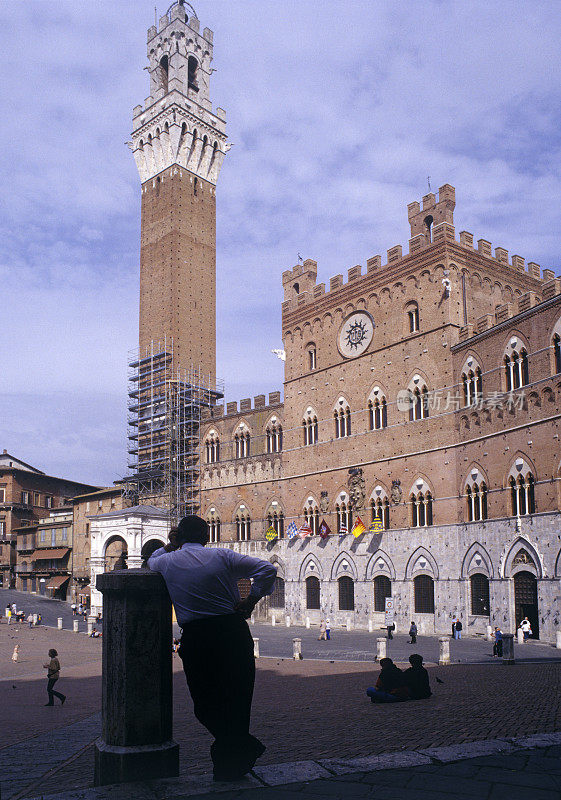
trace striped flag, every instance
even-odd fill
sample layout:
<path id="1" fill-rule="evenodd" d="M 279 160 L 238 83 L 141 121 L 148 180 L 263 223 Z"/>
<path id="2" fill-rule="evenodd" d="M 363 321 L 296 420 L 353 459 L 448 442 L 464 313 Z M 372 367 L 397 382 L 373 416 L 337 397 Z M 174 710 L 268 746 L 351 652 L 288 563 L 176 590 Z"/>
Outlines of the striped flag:
<path id="1" fill-rule="evenodd" d="M 339 531 L 339 535 L 342 536 L 346 535 L 348 532 L 348 530 L 345 524 L 343 522 L 340 527 L 338 533 Z"/>
<path id="2" fill-rule="evenodd" d="M 296 525 L 294 521 L 291 521 L 287 528 L 287 538 L 290 539 L 294 538 L 297 534 L 298 530 Z"/>
<path id="3" fill-rule="evenodd" d="M 312 535 L 312 530 L 308 523 L 304 522 L 301 526 L 298 531 L 298 536 L 301 538 L 305 538 Z"/>
<path id="4" fill-rule="evenodd" d="M 356 521 L 351 531 L 354 537 L 357 538 L 364 533 L 367 529 L 358 515 Z"/>
<path id="5" fill-rule="evenodd" d="M 278 536 L 277 532 L 273 526 L 271 526 L 266 530 L 265 535 L 266 540 L 270 542 L 275 540 Z"/>
<path id="6" fill-rule="evenodd" d="M 381 517 L 377 516 L 376 516 L 372 522 L 372 523 L 369 528 L 369 532 L 374 533 L 378 532 L 383 530 L 383 523 Z"/>

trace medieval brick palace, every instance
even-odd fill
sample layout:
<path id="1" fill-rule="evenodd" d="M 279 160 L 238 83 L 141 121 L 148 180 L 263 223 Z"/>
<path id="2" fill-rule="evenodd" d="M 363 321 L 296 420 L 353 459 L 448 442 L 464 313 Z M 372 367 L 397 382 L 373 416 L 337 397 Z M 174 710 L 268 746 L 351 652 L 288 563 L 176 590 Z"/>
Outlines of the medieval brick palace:
<path id="1" fill-rule="evenodd" d="M 398 631 L 407 629 L 414 618 L 421 632 L 449 632 L 452 617 L 462 618 L 465 632 L 484 632 L 489 624 L 511 631 L 528 615 L 535 636 L 554 641 L 561 614 L 560 414 L 561 394 L 561 282 L 553 272 L 480 238 L 454 229 L 455 189 L 447 184 L 407 207 L 411 233 L 407 253 L 398 245 L 348 270 L 331 278 L 329 287 L 317 282 L 317 264 L 311 258 L 283 273 L 282 333 L 285 364 L 284 403 L 279 392 L 227 404 L 211 403 L 201 425 L 200 513 L 209 520 L 213 542 L 271 559 L 278 565 L 277 587 L 259 613 L 300 622 L 330 617 L 332 624 L 372 628 L 383 624 L 386 598 L 392 597 Z M 142 215 L 140 345 L 165 337 L 174 341 L 176 352 L 215 375 L 215 194 L 219 170 L 226 153 L 225 111 L 213 108 L 209 96 L 213 35 L 179 3 L 147 33 L 151 94 L 134 112 L 133 151 L 142 183 Z M 103 568 L 104 545 L 119 531 L 130 538 L 129 557 L 139 563 L 141 541 L 166 538 L 165 514 L 148 505 L 101 515 L 92 522 L 92 577 Z"/>

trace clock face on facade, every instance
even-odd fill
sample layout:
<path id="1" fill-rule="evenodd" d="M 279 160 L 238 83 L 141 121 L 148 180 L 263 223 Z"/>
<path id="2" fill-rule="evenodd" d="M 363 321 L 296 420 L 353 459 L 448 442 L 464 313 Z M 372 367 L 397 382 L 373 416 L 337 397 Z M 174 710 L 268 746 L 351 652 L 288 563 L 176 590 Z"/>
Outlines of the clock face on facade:
<path id="1" fill-rule="evenodd" d="M 340 353 L 347 358 L 352 358 L 362 354 L 368 347 L 372 341 L 374 330 L 374 323 L 370 315 L 366 312 L 361 311 L 353 313 L 346 318 L 339 331 L 337 343 Z"/>

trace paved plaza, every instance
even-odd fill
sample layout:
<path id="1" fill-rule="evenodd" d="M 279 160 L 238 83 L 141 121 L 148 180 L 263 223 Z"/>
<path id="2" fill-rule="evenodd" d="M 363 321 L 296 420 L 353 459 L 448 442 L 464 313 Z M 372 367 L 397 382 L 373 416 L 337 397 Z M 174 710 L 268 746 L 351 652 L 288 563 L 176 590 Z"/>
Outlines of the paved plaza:
<path id="1" fill-rule="evenodd" d="M 268 745 L 259 766 L 266 772 L 234 790 L 258 800 L 261 794 L 277 799 L 280 793 L 310 792 L 316 796 L 368 796 L 376 786 L 376 797 L 387 796 L 380 785 L 400 787 L 398 796 L 407 798 L 429 779 L 437 786 L 437 775 L 451 778 L 440 758 L 418 762 L 419 754 L 431 748 L 465 747 L 467 743 L 501 741 L 500 749 L 512 749 L 514 739 L 561 730 L 561 663 L 547 660 L 506 666 L 499 662 L 429 666 L 434 696 L 428 701 L 376 707 L 365 698 L 365 688 L 376 680 L 377 668 L 373 663 L 324 658 L 316 660 L 306 657 L 306 647 L 312 652 L 313 642 L 334 648 L 328 656 L 352 651 L 351 642 L 358 636 L 364 654 L 376 636 L 340 631 L 331 642 L 317 642 L 317 632 L 306 631 L 309 641 L 302 635 L 305 659 L 259 658 L 252 731 Z M 0 768 L 2 800 L 69 792 L 68 797 L 78 798 L 91 784 L 93 772 L 93 742 L 100 732 L 101 640 L 92 640 L 83 634 L 46 627 L 35 628 L 0 624 L 0 724 Z M 174 735 L 181 749 L 181 779 L 137 797 L 168 797 L 207 792 L 211 767 L 209 753 L 210 737 L 194 719 L 179 659 L 174 657 Z M 60 688 L 69 698 L 64 707 L 46 708 L 44 660 L 49 646 L 58 649 L 62 665 Z M 266 648 L 270 645 L 285 651 L 297 629 L 267 631 L 253 626 Z M 410 759 L 407 769 L 377 770 L 374 777 L 356 760 L 381 755 L 381 764 L 395 765 L 396 754 Z M 548 764 L 561 741 L 546 740 L 549 749 L 539 756 L 520 756 L 512 762 L 533 769 L 537 758 Z M 353 764 L 353 777 L 343 782 L 333 776 L 333 760 Z M 537 778 L 523 778 L 549 794 L 513 795 L 509 797 L 557 797 L 557 784 L 536 784 Z M 473 763 L 465 780 L 488 781 L 489 768 Z M 519 648 L 525 655 L 531 648 L 552 655 L 557 651 L 538 644 Z M 320 782 L 302 783 L 302 776 L 310 776 L 302 762 L 314 764 L 311 775 Z M 282 776 L 280 789 L 263 788 L 273 775 Z M 21 660 L 13 665 L 11 655 L 15 641 L 20 643 Z M 488 648 L 488 643 L 465 640 L 465 648 Z M 398 639 L 391 643 L 396 661 L 403 645 Z M 317 763 L 332 764 L 321 768 L 318 778 Z M 423 769 L 427 778 L 413 778 Z M 124 797 L 124 788 L 111 796 Z"/>

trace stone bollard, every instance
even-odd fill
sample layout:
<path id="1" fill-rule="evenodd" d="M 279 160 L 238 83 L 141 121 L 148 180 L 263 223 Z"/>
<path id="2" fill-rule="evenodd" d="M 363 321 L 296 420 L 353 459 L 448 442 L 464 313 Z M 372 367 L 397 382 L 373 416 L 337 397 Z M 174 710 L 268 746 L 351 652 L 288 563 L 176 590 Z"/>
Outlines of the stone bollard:
<path id="1" fill-rule="evenodd" d="M 515 664 L 514 653 L 514 634 L 503 634 L 503 664 Z"/>
<path id="2" fill-rule="evenodd" d="M 79 621 L 78 619 L 74 619 L 73 622 L 73 632 L 79 632 Z"/>
<path id="3" fill-rule="evenodd" d="M 276 624 L 276 619 L 274 615 L 272 615 L 271 620 L 271 624 L 273 628 Z"/>
<path id="4" fill-rule="evenodd" d="M 556 647 L 557 649 L 561 649 L 561 631 L 557 631 L 556 634 Z"/>
<path id="5" fill-rule="evenodd" d="M 520 645 L 524 644 L 525 640 L 524 639 L 524 634 L 522 630 L 523 629 L 518 628 L 517 631 L 516 638 L 517 636 L 517 643 Z"/>
<path id="6" fill-rule="evenodd" d="M 35 612 L 33 615 L 33 625 L 36 626 L 37 624 L 37 615 Z"/>
<path id="7" fill-rule="evenodd" d="M 310 618 L 308 617 L 306 617 L 305 625 L 306 629 L 310 629 Z"/>
<path id="8" fill-rule="evenodd" d="M 253 638 L 254 648 L 254 656 L 255 658 L 259 658 L 259 638 Z"/>
<path id="9" fill-rule="evenodd" d="M 372 633 L 373 631 L 373 623 L 371 619 L 369 619 L 368 622 L 368 629 L 369 633 Z"/>
<path id="10" fill-rule="evenodd" d="M 57 617 L 57 628 L 60 630 L 64 629 L 63 628 L 63 620 L 60 616 L 58 619 Z"/>
<path id="11" fill-rule="evenodd" d="M 172 738 L 172 605 L 162 576 L 147 569 L 126 569 L 97 575 L 96 587 L 103 595 L 103 611 L 104 629 L 102 655 L 102 735 L 95 743 L 94 786 L 172 777 L 179 775 L 179 748 Z"/>
<path id="12" fill-rule="evenodd" d="M 301 642 L 301 638 L 293 638 L 293 660 L 302 660 Z"/>
<path id="13" fill-rule="evenodd" d="M 349 630 L 350 632 L 352 623 L 350 617 L 347 617 L 346 620 L 346 628 L 348 632 Z"/>
<path id="14" fill-rule="evenodd" d="M 386 657 L 387 649 L 386 651 L 387 643 L 387 639 L 384 637 L 379 637 L 376 639 L 377 643 L 377 660 L 380 661 L 381 659 Z"/>
<path id="15" fill-rule="evenodd" d="M 290 627 L 291 622 L 290 618 L 291 617 L 287 615 L 285 619 L 285 623 L 287 628 Z"/>
<path id="16" fill-rule="evenodd" d="M 450 665 L 450 656 L 449 637 L 439 637 L 439 665 Z"/>
<path id="17" fill-rule="evenodd" d="M 253 613 L 250 618 L 250 622 L 251 624 L 255 624 L 255 616 Z"/>
<path id="18" fill-rule="evenodd" d="M 493 634 L 493 629 L 491 625 L 487 625 L 486 628 L 486 640 L 488 641 L 492 641 L 494 637 Z"/>
<path id="19" fill-rule="evenodd" d="M 90 636 L 93 630 L 95 619 L 95 617 L 91 616 L 90 615 L 87 619 L 87 634 Z"/>

